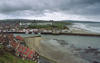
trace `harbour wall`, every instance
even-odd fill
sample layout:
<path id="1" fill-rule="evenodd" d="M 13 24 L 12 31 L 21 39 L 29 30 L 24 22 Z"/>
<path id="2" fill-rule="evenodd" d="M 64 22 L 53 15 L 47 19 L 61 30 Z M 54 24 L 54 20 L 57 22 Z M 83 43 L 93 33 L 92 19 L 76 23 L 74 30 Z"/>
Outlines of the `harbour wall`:
<path id="1" fill-rule="evenodd" d="M 41 32 L 41 34 L 48 35 L 67 35 L 80 36 L 93 36 L 100 37 L 100 34 L 96 34 L 88 33 L 68 33 L 70 32 L 62 33 L 58 33 L 46 32 Z M 20 34 L 25 34 L 25 32 L 0 32 L 1 33 L 7 33 Z M 38 34 L 38 32 L 33 32 L 36 34 Z M 30 34 L 32 34 L 32 32 L 27 33 Z"/>

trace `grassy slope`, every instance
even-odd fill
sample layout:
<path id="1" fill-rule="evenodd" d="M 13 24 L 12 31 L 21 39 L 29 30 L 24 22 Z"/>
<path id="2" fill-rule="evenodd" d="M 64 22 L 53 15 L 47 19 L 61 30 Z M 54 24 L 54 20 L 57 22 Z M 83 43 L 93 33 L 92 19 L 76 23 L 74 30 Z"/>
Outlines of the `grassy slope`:
<path id="1" fill-rule="evenodd" d="M 55 21 L 54 24 L 57 25 L 72 25 L 72 23 L 68 22 L 59 21 Z"/>
<path id="2" fill-rule="evenodd" d="M 29 60 L 25 60 L 19 59 L 9 54 L 3 54 L 5 55 L 1 55 L 0 58 L 0 63 L 36 63 L 34 62 Z"/>
<path id="3" fill-rule="evenodd" d="M 47 29 L 51 29 L 51 30 L 56 28 L 59 29 L 70 29 L 64 25 L 29 25 L 28 28 L 36 28 L 40 29 L 43 28 Z"/>
<path id="4" fill-rule="evenodd" d="M 9 53 L 4 51 L 3 48 L 2 44 L 1 46 L 0 44 L 0 53 L 1 51 L 5 53 L 4 54 L 0 54 L 0 63 L 37 63 L 32 61 L 28 60 L 25 60 L 19 59 L 15 57 Z"/>

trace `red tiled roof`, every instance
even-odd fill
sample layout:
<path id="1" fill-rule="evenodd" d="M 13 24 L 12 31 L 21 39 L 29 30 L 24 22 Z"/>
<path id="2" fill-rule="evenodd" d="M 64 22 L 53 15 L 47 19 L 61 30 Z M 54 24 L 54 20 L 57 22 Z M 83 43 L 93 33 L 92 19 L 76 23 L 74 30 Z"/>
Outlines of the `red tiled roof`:
<path id="1" fill-rule="evenodd" d="M 23 46 L 21 51 L 19 52 L 24 53 L 25 51 L 23 50 L 27 49 L 27 48 Z"/>
<path id="2" fill-rule="evenodd" d="M 10 45 L 16 48 L 17 47 L 19 43 L 17 43 L 12 41 L 8 43 L 10 44 L 8 45 Z"/>
<path id="3" fill-rule="evenodd" d="M 17 50 L 18 51 L 26 55 L 27 55 L 28 58 L 32 58 L 34 55 L 34 51 L 32 51 L 28 48 L 24 47 L 25 46 L 20 45 Z"/>
<path id="4" fill-rule="evenodd" d="M 20 45 L 17 49 L 17 51 L 21 51 L 19 50 L 24 46 Z"/>
<path id="5" fill-rule="evenodd" d="M 21 46 L 19 50 L 19 52 L 22 52 L 24 46 Z"/>
<path id="6" fill-rule="evenodd" d="M 28 55 L 30 51 L 30 49 L 28 47 L 24 53 L 26 55 Z"/>
<path id="7" fill-rule="evenodd" d="M 34 55 L 34 51 L 30 51 L 27 57 L 30 58 L 32 58 Z"/>
<path id="8" fill-rule="evenodd" d="M 17 47 L 19 43 L 14 43 L 13 46 L 14 47 L 16 48 Z"/>
<path id="9" fill-rule="evenodd" d="M 23 41 L 24 39 L 18 35 L 17 37 L 16 35 L 16 39 Z"/>
<path id="10" fill-rule="evenodd" d="M 13 45 L 13 44 L 12 40 L 10 43 L 9 41 L 9 45 Z"/>
<path id="11" fill-rule="evenodd" d="M 4 36 L 1 36 L 1 40 L 3 37 Z"/>

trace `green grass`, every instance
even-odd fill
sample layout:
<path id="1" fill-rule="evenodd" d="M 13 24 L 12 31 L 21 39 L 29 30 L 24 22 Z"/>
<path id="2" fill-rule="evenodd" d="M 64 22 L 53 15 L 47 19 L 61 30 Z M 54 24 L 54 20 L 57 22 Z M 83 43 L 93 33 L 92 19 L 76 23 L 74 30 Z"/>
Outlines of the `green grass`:
<path id="1" fill-rule="evenodd" d="M 15 57 L 9 53 L 10 54 L 5 54 L 0 56 L 0 63 L 37 63 L 29 60 L 25 60 L 19 59 Z"/>
<path id="2" fill-rule="evenodd" d="M 0 44 L 0 53 L 2 50 L 5 54 L 6 53 L 3 49 L 4 46 Z"/>
<path id="3" fill-rule="evenodd" d="M 42 28 L 48 28 L 50 26 L 48 25 L 29 25 L 28 28 L 39 28 L 37 29 Z"/>
<path id="4" fill-rule="evenodd" d="M 59 25 L 55 24 L 57 25 L 29 25 L 28 28 L 32 28 L 43 29 L 41 28 L 46 29 L 50 29 L 48 30 L 52 29 L 50 30 L 55 29 L 59 29 L 57 30 L 66 29 L 70 29 L 64 25 L 57 24 Z"/>
<path id="5" fill-rule="evenodd" d="M 0 48 L 3 49 L 3 45 L 0 44 Z"/>
<path id="6" fill-rule="evenodd" d="M 61 22 L 57 21 L 57 23 L 55 20 L 54 25 L 71 25 L 72 23 L 67 22 L 63 22 L 59 21 Z"/>

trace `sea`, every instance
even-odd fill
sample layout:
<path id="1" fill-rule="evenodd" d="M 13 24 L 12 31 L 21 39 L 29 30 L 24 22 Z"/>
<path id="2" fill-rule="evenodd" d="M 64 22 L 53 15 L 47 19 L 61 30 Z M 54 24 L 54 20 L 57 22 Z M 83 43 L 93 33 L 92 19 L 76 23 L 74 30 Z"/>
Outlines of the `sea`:
<path id="1" fill-rule="evenodd" d="M 75 28 L 75 27 L 78 28 L 84 29 L 94 33 L 100 33 L 100 22 L 87 22 L 89 23 L 86 22 L 82 23 L 76 22 L 75 24 L 74 22 L 72 26 Z"/>

